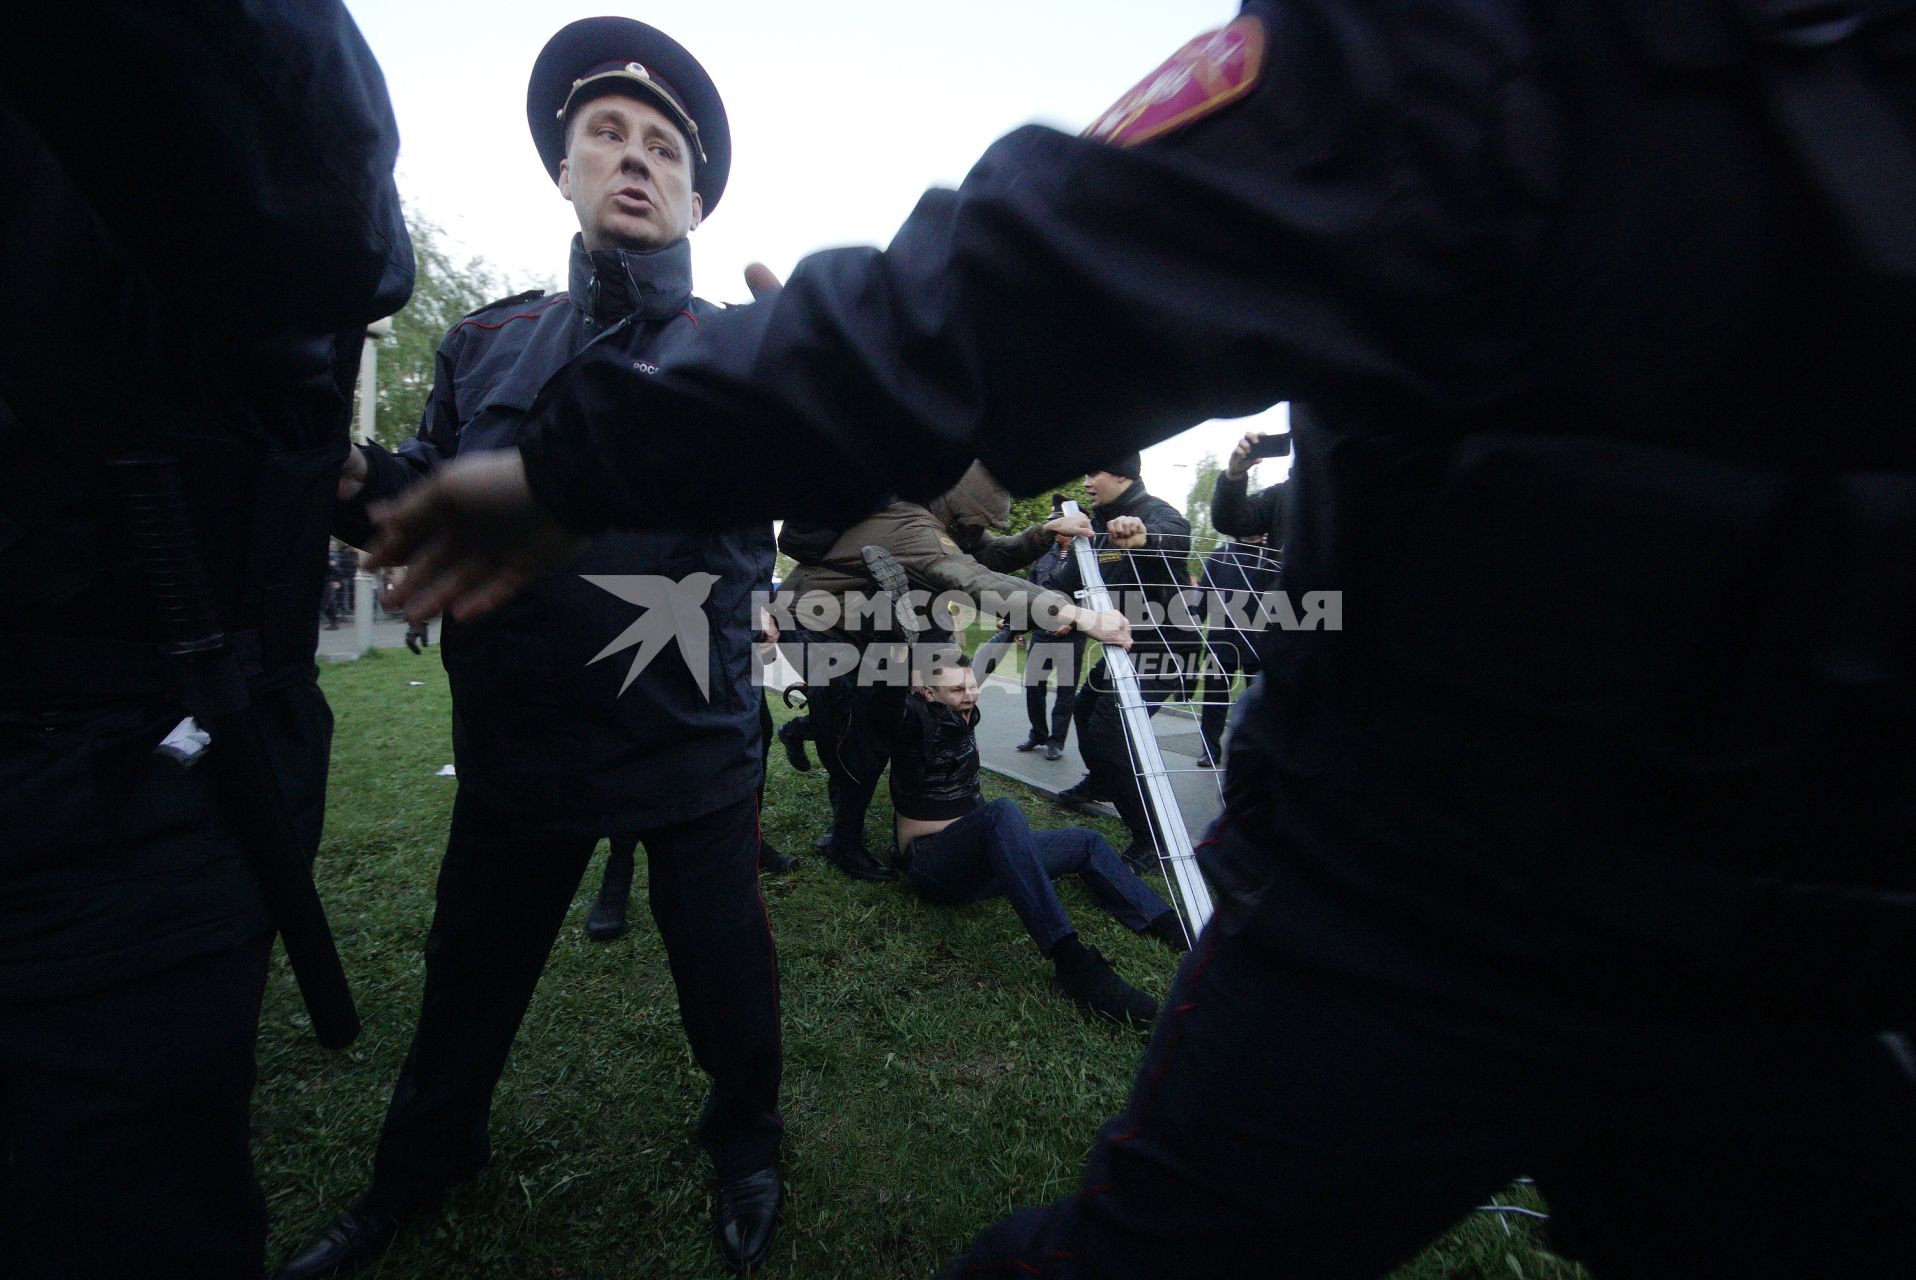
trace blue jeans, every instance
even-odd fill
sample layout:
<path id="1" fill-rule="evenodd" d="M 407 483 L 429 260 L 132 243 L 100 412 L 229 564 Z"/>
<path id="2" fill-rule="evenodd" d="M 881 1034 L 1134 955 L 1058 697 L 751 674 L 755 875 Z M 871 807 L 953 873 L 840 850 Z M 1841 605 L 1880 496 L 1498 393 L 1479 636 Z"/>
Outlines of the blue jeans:
<path id="1" fill-rule="evenodd" d="M 1141 931 L 1171 907 L 1129 870 L 1103 837 L 1083 827 L 1033 832 L 1015 802 L 1001 798 L 970 812 L 941 831 L 915 839 L 900 861 L 908 887 L 928 901 L 950 906 L 1006 897 L 1039 949 L 1047 954 L 1061 939 L 1076 933 L 1050 881 L 1075 872 L 1104 909 L 1133 931 Z"/>

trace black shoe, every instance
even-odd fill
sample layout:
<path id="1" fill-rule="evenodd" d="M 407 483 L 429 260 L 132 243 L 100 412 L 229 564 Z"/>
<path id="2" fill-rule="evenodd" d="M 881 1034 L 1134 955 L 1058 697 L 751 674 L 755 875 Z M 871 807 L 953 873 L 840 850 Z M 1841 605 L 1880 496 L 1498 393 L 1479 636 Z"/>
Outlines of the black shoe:
<path id="1" fill-rule="evenodd" d="M 1084 810 L 1107 799 L 1094 784 L 1091 777 L 1088 773 L 1078 783 L 1058 794 L 1057 802 L 1068 809 Z"/>
<path id="2" fill-rule="evenodd" d="M 723 1262 L 729 1271 L 736 1272 L 760 1266 L 768 1257 L 776 1233 L 777 1217 L 783 1198 L 782 1184 L 776 1166 L 769 1167 L 721 1184 L 715 1194 L 714 1229 Z"/>
<path id="3" fill-rule="evenodd" d="M 789 763 L 794 770 L 800 772 L 808 772 L 813 767 L 805 746 L 806 736 L 802 722 L 796 718 L 780 724 L 776 732 L 776 737 L 784 749 Z"/>
<path id="4" fill-rule="evenodd" d="M 1188 953 L 1190 946 L 1182 922 L 1175 910 L 1167 910 L 1151 921 L 1144 932 L 1175 952 L 1181 954 Z"/>
<path id="5" fill-rule="evenodd" d="M 588 936 L 592 941 L 603 942 L 615 940 L 629 931 L 627 904 L 623 901 L 608 901 L 601 897 L 589 911 L 586 926 Z"/>
<path id="6" fill-rule="evenodd" d="M 628 906 L 633 869 L 632 852 L 620 851 L 609 855 L 600 893 L 587 918 L 587 934 L 592 941 L 612 941 L 628 932 Z"/>
<path id="7" fill-rule="evenodd" d="M 897 879 L 896 872 L 884 865 L 862 845 L 848 846 L 833 842 L 829 834 L 818 839 L 813 846 L 814 850 L 842 872 L 856 879 L 876 882 Z"/>
<path id="8" fill-rule="evenodd" d="M 299 1253 L 285 1263 L 275 1275 L 273 1280 L 316 1280 L 349 1275 L 376 1261 L 388 1248 L 398 1231 L 399 1219 L 369 1204 L 362 1196 Z"/>
<path id="9" fill-rule="evenodd" d="M 1143 876 L 1159 868 L 1160 862 L 1154 841 L 1148 836 L 1143 836 L 1133 833 L 1131 840 L 1120 854 L 1123 864 L 1136 875 Z"/>
<path id="10" fill-rule="evenodd" d="M 898 637 L 909 643 L 915 643 L 921 633 L 912 615 L 908 599 L 909 580 L 901 566 L 885 548 L 873 545 L 861 547 L 861 558 L 868 573 L 883 594 L 889 597 Z"/>
<path id="11" fill-rule="evenodd" d="M 1046 761 L 1054 762 L 1062 758 L 1063 752 L 1062 745 L 1055 743 L 1047 743 L 1044 748 L 1044 757 Z"/>
<path id="12" fill-rule="evenodd" d="M 762 873 L 782 874 L 790 871 L 798 866 L 800 859 L 796 856 L 780 850 L 761 840 L 759 847 L 759 868 Z"/>
<path id="13" fill-rule="evenodd" d="M 1014 748 L 1017 752 L 1026 753 L 1042 748 L 1046 746 L 1046 739 L 1040 735 L 1035 733 L 1028 736 L 1026 740 Z"/>
<path id="14" fill-rule="evenodd" d="M 1123 980 L 1096 948 L 1087 948 L 1071 958 L 1060 957 L 1052 983 L 1052 990 L 1068 999 L 1086 1013 L 1118 1023 L 1141 1027 L 1150 1027 L 1156 1016 L 1156 1005 L 1150 998 Z"/>

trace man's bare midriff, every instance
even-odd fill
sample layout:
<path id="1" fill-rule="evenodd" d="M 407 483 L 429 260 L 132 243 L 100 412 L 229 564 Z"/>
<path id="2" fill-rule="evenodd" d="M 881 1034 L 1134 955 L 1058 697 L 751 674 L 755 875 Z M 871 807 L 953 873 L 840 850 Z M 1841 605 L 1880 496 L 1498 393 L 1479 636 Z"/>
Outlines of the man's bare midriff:
<path id="1" fill-rule="evenodd" d="M 958 819 L 945 819 L 931 820 L 910 818 L 900 815 L 895 817 L 895 839 L 898 849 L 902 852 L 909 850 L 912 841 L 919 837 L 929 835 L 942 830 Z"/>

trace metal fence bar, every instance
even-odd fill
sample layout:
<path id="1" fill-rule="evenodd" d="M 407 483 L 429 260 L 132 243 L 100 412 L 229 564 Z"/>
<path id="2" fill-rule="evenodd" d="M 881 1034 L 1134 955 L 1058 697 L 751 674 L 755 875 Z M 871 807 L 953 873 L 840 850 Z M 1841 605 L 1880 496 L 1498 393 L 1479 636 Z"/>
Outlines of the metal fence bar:
<path id="1" fill-rule="evenodd" d="M 1195 858 L 1195 854 L 1150 719 L 1129 654 L 1114 646 L 1106 646 L 1102 654 L 1116 694 L 1142 797 L 1158 829 L 1159 856 L 1186 929 L 1193 943 L 1211 916 L 1214 905 Z M 1111 599 L 1087 537 L 1073 540 L 1073 554 L 1081 576 L 1084 607 L 1099 611 L 1111 610 Z M 1076 502 L 1065 502 L 1066 513 L 1078 514 Z"/>

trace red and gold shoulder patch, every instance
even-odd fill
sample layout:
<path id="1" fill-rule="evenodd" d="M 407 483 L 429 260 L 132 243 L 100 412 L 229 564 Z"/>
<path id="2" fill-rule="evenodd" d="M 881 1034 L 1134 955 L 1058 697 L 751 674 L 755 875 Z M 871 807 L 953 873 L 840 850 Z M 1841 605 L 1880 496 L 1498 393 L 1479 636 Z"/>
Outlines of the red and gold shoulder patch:
<path id="1" fill-rule="evenodd" d="M 1261 19 L 1245 14 L 1226 26 L 1193 39 L 1129 91 L 1085 131 L 1085 137 L 1122 146 L 1132 146 L 1171 133 L 1209 115 L 1249 93 L 1262 72 L 1267 37 Z"/>

